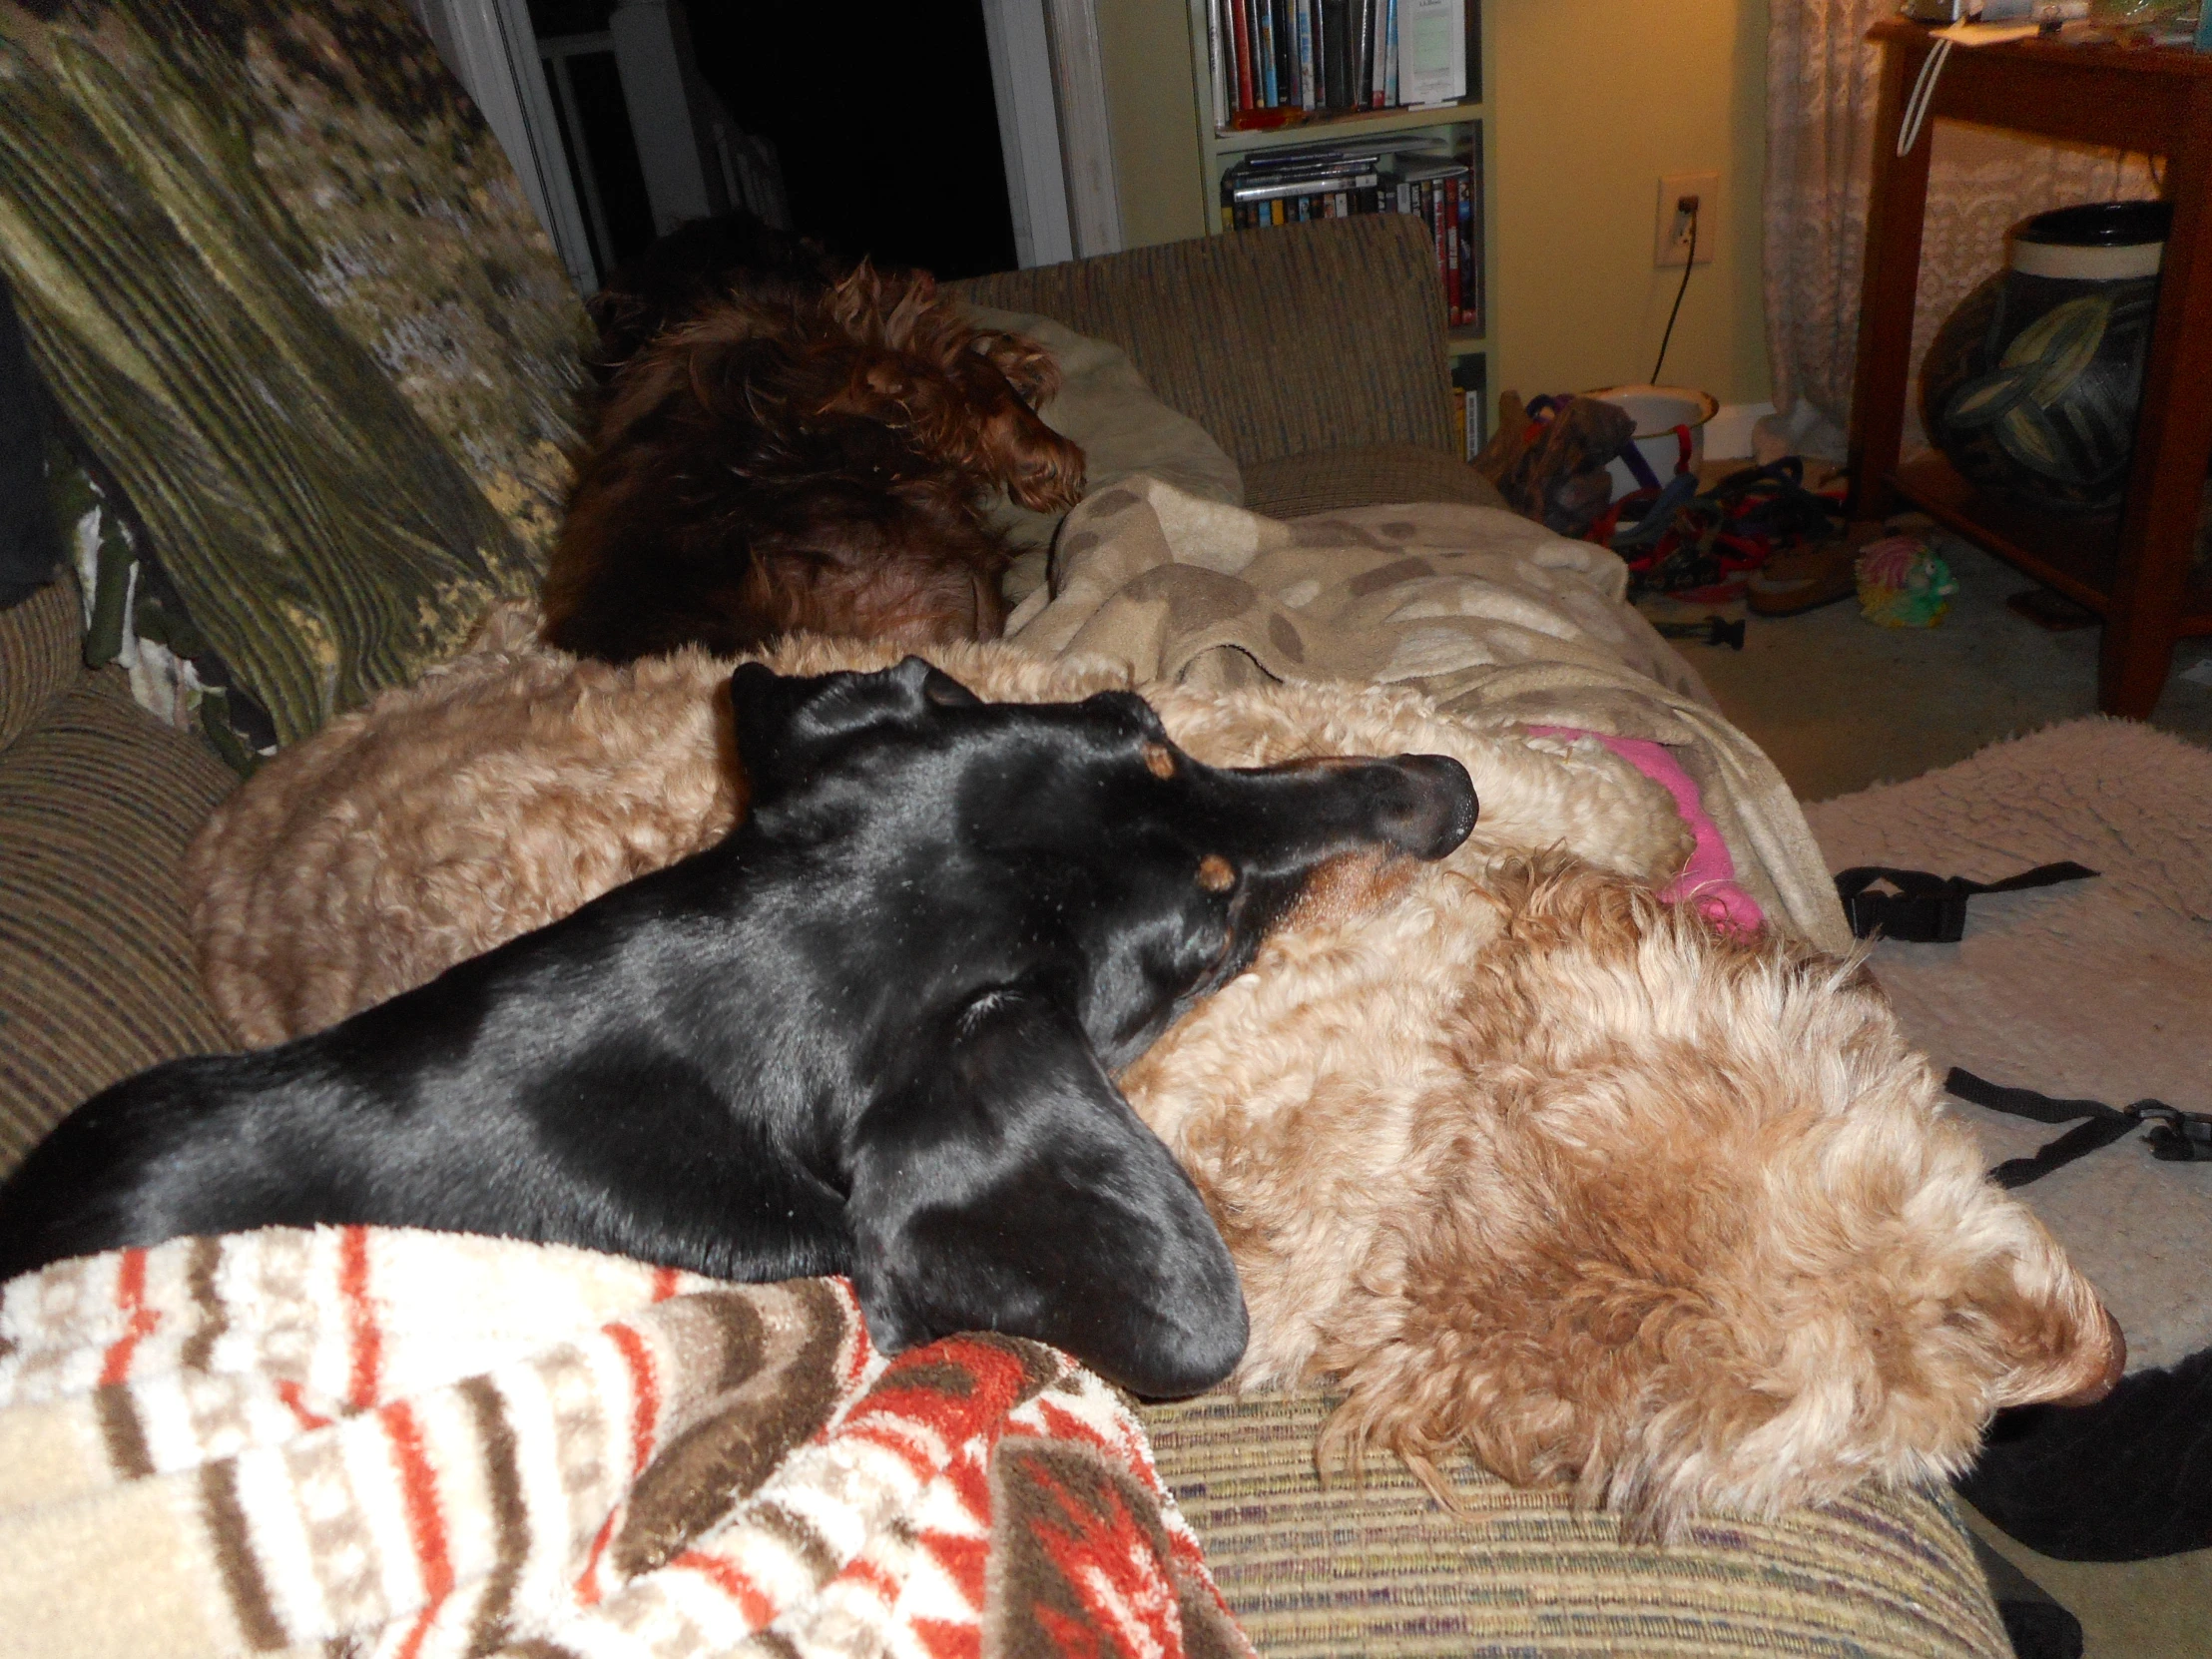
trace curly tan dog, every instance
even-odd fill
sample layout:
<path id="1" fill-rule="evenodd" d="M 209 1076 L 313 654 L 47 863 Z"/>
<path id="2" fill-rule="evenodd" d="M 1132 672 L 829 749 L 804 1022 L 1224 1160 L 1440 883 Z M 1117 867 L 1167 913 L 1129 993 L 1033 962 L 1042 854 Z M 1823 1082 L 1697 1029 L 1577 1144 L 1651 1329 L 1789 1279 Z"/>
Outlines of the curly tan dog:
<path id="1" fill-rule="evenodd" d="M 556 919 L 610 888 L 716 842 L 744 808 L 725 698 L 728 669 L 696 650 L 619 668 L 547 650 L 535 642 L 536 612 L 514 605 L 496 610 L 471 652 L 331 723 L 312 739 L 284 751 L 217 809 L 188 851 L 185 874 L 201 968 L 216 1005 L 242 1043 L 259 1048 L 316 1031 L 512 937 Z"/>
<path id="2" fill-rule="evenodd" d="M 732 665 L 695 650 L 617 667 L 542 647 L 528 606 L 496 608 L 469 653 L 344 717 L 273 761 L 210 818 L 188 855 L 186 877 L 203 975 L 219 1010 L 243 1043 L 261 1047 L 314 1031 L 432 977 L 450 964 L 563 915 L 602 891 L 717 840 L 743 811 L 743 774 L 731 754 L 726 689 Z M 1148 686 L 1172 736 L 1196 757 L 1221 766 L 1383 748 L 1448 754 L 1468 767 L 1482 804 L 1475 839 L 1487 850 L 1561 842 L 1631 876 L 1662 881 L 1681 866 L 1691 843 L 1664 790 L 1598 744 L 1472 732 L 1409 692 L 1288 686 L 1237 698 Z M 991 701 L 1069 700 L 1129 683 L 1112 667 L 1044 662 L 998 644 L 943 644 L 929 658 Z M 798 638 L 761 655 L 780 674 L 887 667 L 903 653 L 892 643 Z M 1472 869 L 1478 854 L 1463 847 L 1454 857 Z"/>
<path id="3" fill-rule="evenodd" d="M 1444 1490 L 1440 1467 L 1461 1451 L 1516 1479 L 1571 1479 L 1581 1495 L 1662 1532 L 1704 1507 L 1770 1513 L 1863 1479 L 1919 1480 L 1962 1467 L 1996 1406 L 2092 1391 L 2116 1372 L 2121 1349 L 2095 1298 L 2022 1206 L 1983 1181 L 1969 1136 L 1939 1110 L 1934 1078 L 1863 971 L 1773 936 L 1740 939 L 1650 894 L 1688 855 L 1689 834 L 1662 789 L 1600 746 L 1473 730 L 1403 690 L 1274 685 L 1228 693 L 1146 686 L 1176 742 L 1211 765 L 1253 765 L 1317 754 L 1433 751 L 1466 764 L 1482 803 L 1476 833 L 1452 857 L 1306 909 L 1241 976 L 1126 1071 L 1124 1089 L 1198 1180 L 1234 1253 L 1253 1318 L 1240 1383 L 1323 1382 L 1348 1393 L 1329 1438 L 1343 1452 L 1388 1447 Z M 740 808 L 709 708 L 728 667 L 693 654 L 616 671 L 529 646 L 526 613 L 496 619 L 479 655 L 381 701 L 264 769 L 195 847 L 203 960 L 219 1004 L 249 1040 L 276 1041 L 427 978 L 460 955 L 560 914 L 637 864 L 712 838 Z M 947 672 L 994 700 L 1058 700 L 1122 682 L 1112 669 L 1035 661 L 999 645 L 931 649 Z M 894 647 L 801 639 L 769 656 L 783 673 L 883 666 Z M 502 857 L 507 840 L 547 855 Z M 351 834 L 316 831 L 334 814 Z"/>
<path id="4" fill-rule="evenodd" d="M 1461 1451 L 1514 1480 L 1572 1480 L 1580 1496 L 1661 1534 L 1706 1508 L 1768 1516 L 1870 1478 L 1916 1482 L 1961 1471 L 1998 1406 L 2099 1394 L 2117 1379 L 2125 1349 L 2094 1295 L 2026 1208 L 1987 1181 L 1969 1132 L 1941 1111 L 1935 1077 L 1864 970 L 1771 933 L 1747 940 L 1566 855 L 1500 858 L 1480 877 L 1415 870 L 1395 902 L 1351 924 L 1279 933 L 1249 970 L 1127 1068 L 1124 1091 L 1196 1177 L 1238 1262 L 1253 1322 L 1239 1384 L 1321 1381 L 1348 1392 L 1325 1437 L 1355 1462 L 1367 1444 L 1390 1447 L 1444 1496 L 1438 1465 Z"/>

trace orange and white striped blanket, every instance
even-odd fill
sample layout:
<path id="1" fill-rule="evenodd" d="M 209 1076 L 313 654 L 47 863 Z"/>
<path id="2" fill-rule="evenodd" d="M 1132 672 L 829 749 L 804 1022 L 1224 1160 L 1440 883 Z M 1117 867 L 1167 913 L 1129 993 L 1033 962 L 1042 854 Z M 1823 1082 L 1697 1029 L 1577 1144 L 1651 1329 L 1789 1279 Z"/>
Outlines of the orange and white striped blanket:
<path id="1" fill-rule="evenodd" d="M 0 1655 L 189 1657 L 271 1651 L 403 1659 L 473 1655 L 638 1659 L 733 1654 L 1014 1657 L 1035 1654 L 1250 1656 L 1131 1416 L 1107 1385 L 1055 1351 L 995 1335 L 952 1338 L 886 1362 L 872 1351 L 848 1287 L 836 1279 L 737 1286 L 562 1248 L 392 1229 L 276 1229 L 65 1262 L 0 1289 Z"/>

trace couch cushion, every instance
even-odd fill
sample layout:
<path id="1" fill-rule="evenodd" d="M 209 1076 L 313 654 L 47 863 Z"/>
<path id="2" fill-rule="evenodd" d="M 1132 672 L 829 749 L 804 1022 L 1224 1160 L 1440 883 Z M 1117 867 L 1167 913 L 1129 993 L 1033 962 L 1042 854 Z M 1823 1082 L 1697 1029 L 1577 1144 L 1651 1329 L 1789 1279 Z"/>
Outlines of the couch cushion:
<path id="1" fill-rule="evenodd" d="M 1410 443 L 1449 452 L 1453 444 L 1443 304 L 1429 232 L 1408 215 L 1362 216 L 1198 239 L 948 284 L 970 303 L 1044 314 L 1121 347 L 1164 402 L 1197 420 L 1242 464 L 1344 444 Z"/>
<path id="2" fill-rule="evenodd" d="M 1559 1489 L 1516 1489 L 1493 1477 L 1457 1471 L 1464 1515 L 1448 1514 L 1386 1453 L 1371 1459 L 1364 1483 L 1318 1480 L 1313 1449 L 1329 1405 L 1317 1392 L 1202 1398 L 1143 1410 L 1160 1473 L 1202 1541 L 1219 1587 L 1258 1650 L 1273 1659 L 1309 1656 L 1625 1655 L 1853 1655 L 1868 1659 L 2006 1659 L 2011 1652 L 1962 1524 L 1944 1496 L 1869 1489 L 1771 1525 L 1715 1517 L 1666 1547 L 1625 1543 L 1613 1517 L 1575 1512 Z"/>
<path id="3" fill-rule="evenodd" d="M 52 583 L 18 605 L 0 612 L 0 753 L 36 722 L 48 705 L 83 674 L 78 651 L 80 613 L 75 589 L 65 581 Z"/>
<path id="4" fill-rule="evenodd" d="M 194 832 L 237 780 L 198 740 L 161 727 L 135 705 L 122 673 L 85 675 L 0 757 L 0 1176 L 68 1110 L 108 1083 L 173 1055 L 230 1047 L 219 1019 L 201 991 L 177 869 Z"/>
<path id="5" fill-rule="evenodd" d="M 1493 483 L 1451 453 L 1405 444 L 1387 444 L 1326 450 L 1249 464 L 1245 469 L 1245 505 L 1253 512 L 1284 519 L 1367 506 L 1414 502 L 1442 502 L 1502 508 L 1506 505 Z"/>

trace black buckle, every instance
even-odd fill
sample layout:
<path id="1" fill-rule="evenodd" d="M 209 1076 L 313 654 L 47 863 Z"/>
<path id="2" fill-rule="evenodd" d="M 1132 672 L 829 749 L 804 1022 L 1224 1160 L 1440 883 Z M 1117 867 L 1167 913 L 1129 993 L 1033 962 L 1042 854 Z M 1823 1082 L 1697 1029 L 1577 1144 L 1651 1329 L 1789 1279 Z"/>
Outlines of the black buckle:
<path id="1" fill-rule="evenodd" d="M 1843 900 L 1853 935 L 1859 938 L 1883 937 L 1902 942 L 1958 942 L 1962 939 L 1971 889 L 1958 877 L 1947 878 L 1939 890 L 1896 891 L 1860 891 Z"/>
<path id="2" fill-rule="evenodd" d="M 2156 1101 L 2147 1100 L 2134 1104 L 2129 1110 L 2148 1125 L 2144 1138 L 2158 1160 L 2186 1162 L 2212 1161 L 2212 1113 L 2185 1112 Z"/>
<path id="3" fill-rule="evenodd" d="M 1881 937 L 1900 942 L 1958 942 L 1963 936 L 1968 899 L 1977 895 L 2012 891 L 2093 877 L 2098 873 L 2070 860 L 2042 865 L 1996 882 L 1982 883 L 1958 876 L 1942 877 L 1924 871 L 1878 866 L 1858 866 L 1836 873 L 1835 884 L 1855 938 Z M 1873 890 L 1878 882 L 1891 890 Z"/>

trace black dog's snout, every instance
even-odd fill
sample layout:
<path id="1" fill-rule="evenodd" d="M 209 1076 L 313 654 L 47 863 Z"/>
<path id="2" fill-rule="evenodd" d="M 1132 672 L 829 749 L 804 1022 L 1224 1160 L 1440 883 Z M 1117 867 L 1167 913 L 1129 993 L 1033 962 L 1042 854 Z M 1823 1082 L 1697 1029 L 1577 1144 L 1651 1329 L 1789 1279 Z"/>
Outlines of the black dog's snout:
<path id="1" fill-rule="evenodd" d="M 1458 761 L 1439 755 L 1407 755 L 1382 764 L 1386 792 L 1377 817 L 1378 830 L 1394 848 L 1429 861 L 1445 856 L 1465 840 L 1477 822 L 1478 802 L 1469 774 Z"/>

